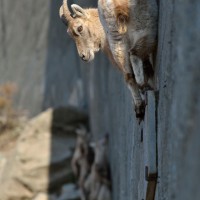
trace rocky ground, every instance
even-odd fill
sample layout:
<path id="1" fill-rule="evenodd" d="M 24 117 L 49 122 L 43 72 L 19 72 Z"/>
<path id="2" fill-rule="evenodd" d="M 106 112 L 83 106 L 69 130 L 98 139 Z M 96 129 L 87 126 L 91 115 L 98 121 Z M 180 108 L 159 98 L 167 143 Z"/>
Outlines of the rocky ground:
<path id="1" fill-rule="evenodd" d="M 87 125 L 87 115 L 80 111 L 70 107 L 70 108 L 49 109 L 32 119 L 24 123 L 15 129 L 0 135 L 0 186 L 1 190 L 0 195 L 0 200 L 79 200 L 79 192 L 75 184 L 75 179 L 72 172 L 70 164 L 75 142 L 75 129 L 81 124 Z"/>

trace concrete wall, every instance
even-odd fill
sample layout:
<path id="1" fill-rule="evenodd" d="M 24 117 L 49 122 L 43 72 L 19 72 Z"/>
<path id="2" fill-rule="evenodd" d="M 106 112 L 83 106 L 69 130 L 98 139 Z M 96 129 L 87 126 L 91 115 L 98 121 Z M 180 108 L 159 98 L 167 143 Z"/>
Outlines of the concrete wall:
<path id="1" fill-rule="evenodd" d="M 158 185 L 158 199 L 180 199 L 184 200 L 200 198 L 198 171 L 200 164 L 198 157 L 200 150 L 199 142 L 200 140 L 199 132 L 200 124 L 199 126 L 200 117 L 199 113 L 200 107 L 200 100 L 198 91 L 200 87 L 200 73 L 199 69 L 200 53 L 198 46 L 200 39 L 198 32 L 200 25 L 200 3 L 196 0 L 192 2 L 188 0 L 184 1 L 177 0 L 168 2 L 164 1 L 160 1 L 160 9 L 159 46 L 158 63 L 159 69 L 158 73 L 159 83 L 159 95 L 158 118 L 158 164 L 160 177 L 160 182 Z"/>
<path id="2" fill-rule="evenodd" d="M 200 41 L 200 35 L 198 31 L 200 27 L 200 5 L 199 1 L 169 1 L 159 0 L 160 13 L 159 20 L 159 36 L 156 75 L 158 96 L 157 97 L 157 150 L 158 180 L 156 195 L 157 200 L 179 200 L 200 199 L 199 182 L 200 184 L 198 173 L 200 165 L 200 159 L 198 159 L 200 151 L 200 134 L 199 136 L 200 120 L 200 97 L 199 93 L 200 83 L 200 69 L 199 71 L 200 51 L 198 45 Z M 91 74 L 91 82 L 90 87 L 94 87 L 90 105 L 92 130 L 98 135 L 102 134 L 107 130 L 110 134 L 110 152 L 113 180 L 113 200 L 121 200 L 140 199 L 144 198 L 144 167 L 144 143 L 140 143 L 140 130 L 143 125 L 139 126 L 136 122 L 129 92 L 125 85 L 121 75 L 115 68 L 103 66 L 104 60 L 97 61 Z M 100 62 L 101 68 L 99 66 Z"/>
<path id="3" fill-rule="evenodd" d="M 7 82 L 15 83 L 18 89 L 18 92 L 15 98 L 15 106 L 21 110 L 26 110 L 30 116 L 34 116 L 43 110 L 49 107 L 53 107 L 63 105 L 73 105 L 86 108 L 87 104 L 85 94 L 86 87 L 84 83 L 87 76 L 87 70 L 83 71 L 84 63 L 80 63 L 80 60 L 77 55 L 75 46 L 71 39 L 67 36 L 66 29 L 60 20 L 58 12 L 59 8 L 62 3 L 62 0 L 55 1 L 51 0 L 36 0 L 32 1 L 28 0 L 17 0 L 13 2 L 12 0 L 0 0 L 0 84 Z M 96 2 L 91 0 L 90 5 L 96 4 Z M 83 2 L 82 5 L 87 4 Z"/>
<path id="4" fill-rule="evenodd" d="M 65 28 L 60 21 L 57 13 L 61 1 L 49 1 L 45 0 L 25 1 L 0 0 L 0 23 L 1 27 L 0 38 L 1 43 L 0 56 L 0 83 L 8 80 L 15 81 L 19 86 L 19 94 L 16 99 L 16 105 L 24 109 L 28 109 L 31 115 L 35 115 L 43 109 L 52 106 L 73 104 L 86 109 L 90 115 L 91 130 L 95 140 L 107 132 L 110 134 L 110 159 L 113 182 L 113 200 L 132 200 L 144 198 L 145 188 L 144 170 L 145 166 L 144 142 L 141 142 L 141 130 L 144 124 L 138 124 L 135 118 L 131 96 L 119 71 L 110 65 L 107 59 L 102 55 L 98 55 L 93 63 L 87 66 L 78 58 L 74 44 L 66 34 Z M 160 0 L 159 37 L 156 72 L 157 88 L 157 141 L 157 152 L 158 158 L 157 162 L 159 181 L 157 185 L 156 200 L 187 200 L 192 199 L 196 200 L 200 198 L 199 181 L 198 171 L 200 166 L 199 124 L 200 118 L 200 101 L 198 91 L 200 87 L 200 72 L 199 68 L 200 54 L 199 46 L 200 40 L 200 4 L 198 0 L 171 1 Z M 12 14 L 7 13 L 12 4 Z M 86 4 L 94 4 L 97 2 L 92 0 Z M 76 1 L 83 5 L 83 1 Z"/>
<path id="5" fill-rule="evenodd" d="M 11 82 L 15 83 L 18 88 L 18 95 L 16 96 L 15 103 L 20 109 L 27 110 L 32 116 L 40 111 L 43 98 L 44 82 L 45 70 L 44 72 L 48 47 L 48 39 L 49 13 L 50 1 L 38 0 L 33 1 L 29 0 L 18 0 L 14 1 L 10 0 L 0 0 L 0 29 L 1 27 L 0 36 L 0 83 Z"/>

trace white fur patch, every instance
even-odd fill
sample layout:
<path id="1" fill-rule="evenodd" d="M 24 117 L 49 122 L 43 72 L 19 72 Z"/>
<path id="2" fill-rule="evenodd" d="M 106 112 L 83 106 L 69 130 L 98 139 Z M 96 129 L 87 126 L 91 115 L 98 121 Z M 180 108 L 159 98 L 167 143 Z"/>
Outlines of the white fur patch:
<path id="1" fill-rule="evenodd" d="M 130 57 L 131 63 L 134 73 L 137 84 L 142 86 L 143 84 L 144 86 L 144 77 L 143 64 L 142 60 L 137 57 L 138 56 L 131 55 Z"/>

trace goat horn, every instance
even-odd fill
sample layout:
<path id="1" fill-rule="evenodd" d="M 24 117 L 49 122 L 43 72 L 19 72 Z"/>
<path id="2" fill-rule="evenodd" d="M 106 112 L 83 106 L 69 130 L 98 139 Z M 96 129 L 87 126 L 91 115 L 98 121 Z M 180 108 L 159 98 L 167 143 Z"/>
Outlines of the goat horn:
<path id="1" fill-rule="evenodd" d="M 66 23 L 72 19 L 71 15 L 71 11 L 70 13 L 67 3 L 67 0 L 63 0 L 63 4 L 60 8 L 59 15 L 60 13 L 60 18 L 62 19 L 65 24 L 68 24 Z"/>

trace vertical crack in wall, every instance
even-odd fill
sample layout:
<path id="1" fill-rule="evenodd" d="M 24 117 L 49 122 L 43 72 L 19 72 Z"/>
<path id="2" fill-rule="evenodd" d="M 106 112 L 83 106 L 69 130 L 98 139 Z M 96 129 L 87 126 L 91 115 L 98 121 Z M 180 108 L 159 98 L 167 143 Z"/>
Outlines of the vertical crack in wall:
<path id="1" fill-rule="evenodd" d="M 156 160 L 157 172 L 159 175 L 158 170 L 158 111 L 159 97 L 159 91 L 155 91 L 155 122 L 156 136 Z"/>
<path id="2" fill-rule="evenodd" d="M 1 24 L 0 22 L 1 26 L 1 30 L 2 34 L 1 36 L 2 52 L 2 59 L 3 57 L 5 61 L 6 60 L 5 58 L 7 57 L 7 53 L 6 42 L 6 24 L 4 12 L 4 0 L 0 0 L 0 14 Z"/>

